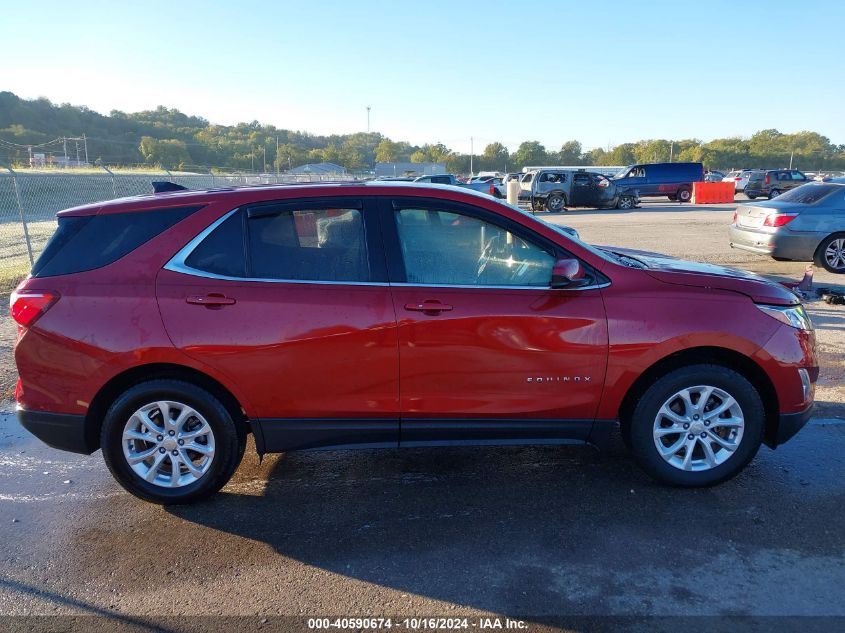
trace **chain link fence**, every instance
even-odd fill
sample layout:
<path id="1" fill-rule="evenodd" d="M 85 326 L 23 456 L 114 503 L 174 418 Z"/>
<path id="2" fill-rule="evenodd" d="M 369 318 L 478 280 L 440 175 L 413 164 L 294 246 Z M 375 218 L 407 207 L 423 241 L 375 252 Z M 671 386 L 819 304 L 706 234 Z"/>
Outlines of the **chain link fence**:
<path id="1" fill-rule="evenodd" d="M 56 213 L 66 208 L 123 197 L 153 193 L 152 181 L 168 181 L 193 189 L 261 185 L 328 180 L 351 180 L 352 175 L 229 174 L 160 171 L 128 172 L 103 167 L 85 170 L 65 170 L 45 171 L 12 169 L 0 166 L 0 292 L 7 291 L 20 279 L 28 274 L 34 259 L 38 257 L 56 228 Z"/>

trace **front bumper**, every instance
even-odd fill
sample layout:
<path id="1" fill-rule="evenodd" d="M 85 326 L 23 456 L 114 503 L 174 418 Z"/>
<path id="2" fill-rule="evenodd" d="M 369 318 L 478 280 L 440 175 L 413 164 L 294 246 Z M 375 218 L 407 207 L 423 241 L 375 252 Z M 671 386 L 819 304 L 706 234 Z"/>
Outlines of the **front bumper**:
<path id="1" fill-rule="evenodd" d="M 812 261 L 816 249 L 820 241 L 819 237 L 813 233 L 805 234 L 785 231 L 769 232 L 759 230 L 739 228 L 735 223 L 729 227 L 729 235 L 731 247 L 763 255 L 798 261 Z"/>
<path id="2" fill-rule="evenodd" d="M 26 410 L 18 406 L 16 413 L 18 421 L 27 430 L 50 447 L 75 453 L 90 454 L 99 448 L 99 441 L 97 429 L 87 421 L 85 415 L 66 414 Z"/>

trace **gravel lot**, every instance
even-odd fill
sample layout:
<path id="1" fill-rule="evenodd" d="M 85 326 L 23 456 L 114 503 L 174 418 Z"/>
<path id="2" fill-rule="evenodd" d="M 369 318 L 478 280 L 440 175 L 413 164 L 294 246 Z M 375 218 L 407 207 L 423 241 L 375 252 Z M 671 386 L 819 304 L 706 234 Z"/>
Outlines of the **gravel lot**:
<path id="1" fill-rule="evenodd" d="M 845 616 L 842 586 L 845 582 L 845 390 L 845 308 L 814 301 L 807 305 L 817 325 L 822 359 L 818 415 L 793 441 L 774 452 L 763 448 L 751 466 L 736 479 L 713 489 L 689 491 L 658 487 L 640 472 L 621 447 L 600 453 L 588 447 L 494 448 L 297 453 L 268 457 L 260 464 L 251 447 L 233 481 L 217 498 L 197 506 L 166 509 L 136 501 L 111 481 L 99 453 L 86 457 L 51 450 L 26 435 L 9 414 L 0 415 L 0 615 L 97 615 L 112 625 L 140 631 L 167 616 L 457 615 L 502 614 L 525 618 L 531 627 L 550 618 L 583 616 L 569 623 L 578 630 L 609 626 L 602 614 L 625 616 Z M 776 262 L 729 249 L 726 232 L 734 206 L 690 207 L 648 202 L 643 208 L 627 212 L 573 211 L 550 218 L 577 228 L 584 239 L 741 267 L 780 278 L 800 278 L 806 264 Z M 0 317 L 0 379 L 5 389 L 15 382 L 10 352 L 15 330 L 6 314 Z M 679 621 L 626 619 L 629 628 L 677 630 Z M 816 270 L 816 284 L 831 285 L 845 281 Z M 184 619 L 166 621 L 174 630 L 191 621 Z M 811 621 L 822 629 L 839 621 Z M 260 618 L 242 624 L 261 629 Z"/>

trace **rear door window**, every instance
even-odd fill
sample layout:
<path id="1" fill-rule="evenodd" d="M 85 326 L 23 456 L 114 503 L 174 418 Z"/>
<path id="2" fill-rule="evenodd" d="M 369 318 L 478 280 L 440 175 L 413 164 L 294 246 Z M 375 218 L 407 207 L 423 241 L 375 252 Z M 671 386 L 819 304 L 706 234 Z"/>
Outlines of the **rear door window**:
<path id="1" fill-rule="evenodd" d="M 362 213 L 360 209 L 333 208 L 313 209 L 307 208 L 301 210 L 293 209 L 276 212 L 251 214 L 247 221 L 248 237 L 248 275 L 254 278 L 299 281 L 364 282 L 371 281 Z"/>

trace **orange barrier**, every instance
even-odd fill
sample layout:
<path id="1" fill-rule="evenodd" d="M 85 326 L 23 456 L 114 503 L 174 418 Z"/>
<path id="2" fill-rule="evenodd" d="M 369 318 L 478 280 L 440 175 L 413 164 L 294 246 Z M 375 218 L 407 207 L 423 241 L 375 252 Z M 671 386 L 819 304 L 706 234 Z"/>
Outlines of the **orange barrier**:
<path id="1" fill-rule="evenodd" d="M 731 181 L 729 182 L 697 182 L 693 183 L 693 189 L 691 201 L 692 204 L 701 204 L 730 203 L 734 201 L 735 191 L 735 183 Z"/>

